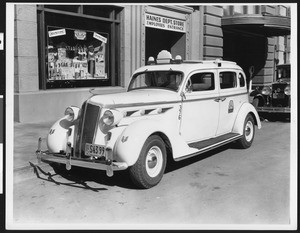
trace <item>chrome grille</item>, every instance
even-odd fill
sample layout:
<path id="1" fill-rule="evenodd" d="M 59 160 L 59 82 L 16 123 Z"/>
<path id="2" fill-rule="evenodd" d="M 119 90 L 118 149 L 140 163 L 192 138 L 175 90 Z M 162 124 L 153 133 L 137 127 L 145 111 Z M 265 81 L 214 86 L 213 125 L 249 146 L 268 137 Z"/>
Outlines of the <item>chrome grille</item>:
<path id="1" fill-rule="evenodd" d="M 100 107 L 95 105 L 90 104 L 86 102 L 82 105 L 82 114 L 79 121 L 76 140 L 75 145 L 76 146 L 75 151 L 75 156 L 78 157 L 82 157 L 80 158 L 86 157 L 84 153 L 86 143 L 93 143 L 94 141 L 94 137 L 96 129 L 97 129 L 98 119 L 100 112 Z"/>

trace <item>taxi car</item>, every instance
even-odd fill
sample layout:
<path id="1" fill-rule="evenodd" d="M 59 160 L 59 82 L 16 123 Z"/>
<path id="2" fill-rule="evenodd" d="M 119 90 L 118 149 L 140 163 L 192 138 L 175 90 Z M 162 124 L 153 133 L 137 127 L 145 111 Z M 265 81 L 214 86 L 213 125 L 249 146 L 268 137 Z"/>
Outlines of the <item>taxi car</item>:
<path id="1" fill-rule="evenodd" d="M 276 79 L 275 81 L 260 88 L 258 87 L 253 91 L 252 91 L 251 95 L 253 99 L 252 103 L 257 110 L 259 114 L 266 117 L 270 119 L 276 118 L 277 116 L 288 117 L 290 114 L 291 101 L 290 74 L 290 64 L 281 64 L 276 66 Z"/>
<path id="2" fill-rule="evenodd" d="M 236 141 L 243 149 L 251 146 L 255 133 L 255 127 L 261 128 L 261 123 L 257 112 L 253 105 L 249 103 L 249 92 L 244 71 L 234 62 L 218 60 L 208 61 L 183 61 L 179 55 L 173 59 L 171 54 L 165 49 L 158 54 L 157 59 L 150 57 L 147 65 L 136 70 L 133 74 L 126 92 L 114 94 L 101 95 L 95 93 L 79 107 L 69 106 L 65 112 L 65 116 L 54 123 L 45 139 L 39 138 L 38 148 L 36 153 L 39 161 L 60 163 L 65 164 L 67 169 L 76 166 L 106 171 L 107 176 L 112 176 L 115 171 L 127 169 L 134 184 L 141 188 L 150 188 L 158 184 L 162 178 L 168 161 L 173 160 L 178 161 L 201 154 L 218 147 Z M 46 142 L 47 150 L 42 151 L 42 142 Z"/>

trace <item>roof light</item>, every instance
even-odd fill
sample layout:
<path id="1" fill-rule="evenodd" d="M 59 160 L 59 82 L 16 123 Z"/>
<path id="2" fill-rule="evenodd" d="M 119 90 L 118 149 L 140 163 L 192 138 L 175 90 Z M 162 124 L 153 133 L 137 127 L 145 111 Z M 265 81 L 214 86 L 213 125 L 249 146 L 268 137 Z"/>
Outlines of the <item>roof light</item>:
<path id="1" fill-rule="evenodd" d="M 148 63 L 147 61 L 148 65 L 155 64 L 155 61 L 154 56 L 153 58 L 152 56 L 148 58 Z"/>
<path id="2" fill-rule="evenodd" d="M 166 50 L 163 50 L 158 54 L 157 59 L 157 64 L 168 63 L 170 63 L 172 59 L 172 57 L 171 53 Z"/>
<path id="3" fill-rule="evenodd" d="M 177 55 L 174 60 L 175 61 L 173 62 L 178 64 L 183 62 L 182 57 L 179 55 Z"/>

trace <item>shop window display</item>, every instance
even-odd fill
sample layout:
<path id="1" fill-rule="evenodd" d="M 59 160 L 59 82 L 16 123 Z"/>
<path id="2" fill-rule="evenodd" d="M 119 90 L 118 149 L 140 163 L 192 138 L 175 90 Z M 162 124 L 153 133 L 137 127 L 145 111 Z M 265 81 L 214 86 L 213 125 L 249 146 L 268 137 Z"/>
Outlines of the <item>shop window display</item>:
<path id="1" fill-rule="evenodd" d="M 108 34 L 104 33 L 85 30 L 81 30 L 48 26 L 47 28 L 48 38 L 46 52 L 46 58 L 48 73 L 47 83 L 55 82 L 59 80 L 94 80 L 101 79 L 103 80 L 108 79 L 106 68 L 107 54 L 106 55 Z"/>

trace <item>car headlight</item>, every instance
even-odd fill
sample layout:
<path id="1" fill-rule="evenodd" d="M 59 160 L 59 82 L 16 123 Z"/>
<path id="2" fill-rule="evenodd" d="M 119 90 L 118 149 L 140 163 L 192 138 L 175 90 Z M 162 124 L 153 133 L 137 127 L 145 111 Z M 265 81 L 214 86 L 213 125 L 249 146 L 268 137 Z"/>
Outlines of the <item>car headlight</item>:
<path id="1" fill-rule="evenodd" d="M 71 107 L 67 107 L 65 111 L 65 115 L 67 120 L 72 122 L 73 121 L 77 119 L 78 118 L 79 108 L 77 107 L 73 107 L 73 106 Z"/>
<path id="2" fill-rule="evenodd" d="M 271 88 L 268 86 L 264 86 L 266 87 L 263 87 L 262 91 L 261 91 L 263 95 L 270 95 L 271 93 Z"/>
<path id="3" fill-rule="evenodd" d="M 113 113 L 109 110 L 106 110 L 104 114 L 103 113 L 103 117 L 102 119 L 104 124 L 109 125 L 107 126 L 111 126 L 114 122 L 114 117 Z"/>
<path id="4" fill-rule="evenodd" d="M 290 86 L 286 86 L 284 90 L 284 93 L 287 95 L 291 95 Z"/>
<path id="5" fill-rule="evenodd" d="M 121 120 L 123 118 L 123 114 L 120 112 L 116 110 L 112 110 L 112 109 L 110 110 L 106 110 L 103 115 L 102 117 L 102 121 L 105 125 L 109 126 L 113 126 L 118 124 Z"/>

